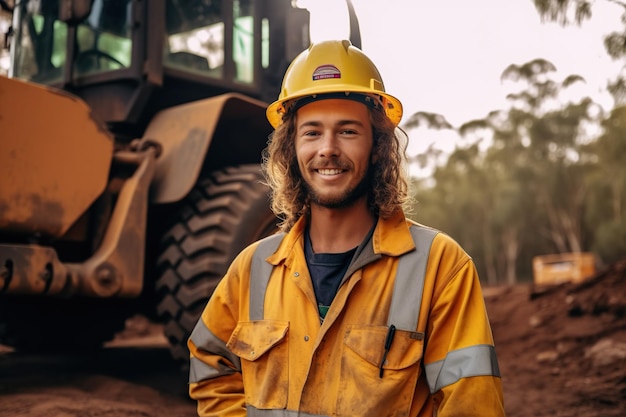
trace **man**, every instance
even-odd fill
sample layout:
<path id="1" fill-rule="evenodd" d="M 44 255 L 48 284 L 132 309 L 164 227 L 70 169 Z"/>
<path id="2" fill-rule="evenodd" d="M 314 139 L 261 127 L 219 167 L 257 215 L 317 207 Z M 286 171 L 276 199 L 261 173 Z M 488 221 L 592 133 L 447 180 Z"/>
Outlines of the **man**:
<path id="1" fill-rule="evenodd" d="M 490 328 L 475 267 L 470 257 L 449 236 L 406 219 L 401 206 L 407 201 L 407 181 L 403 167 L 405 147 L 401 144 L 397 127 L 403 113 L 400 101 L 385 92 L 382 80 L 372 61 L 347 41 L 328 41 L 313 45 L 294 60 L 286 72 L 280 97 L 266 109 L 269 122 L 276 128 L 263 163 L 272 189 L 272 208 L 282 219 L 282 232 L 249 246 L 236 258 L 210 300 L 190 339 L 190 396 L 197 400 L 199 416 L 504 416 L 501 382 Z"/>

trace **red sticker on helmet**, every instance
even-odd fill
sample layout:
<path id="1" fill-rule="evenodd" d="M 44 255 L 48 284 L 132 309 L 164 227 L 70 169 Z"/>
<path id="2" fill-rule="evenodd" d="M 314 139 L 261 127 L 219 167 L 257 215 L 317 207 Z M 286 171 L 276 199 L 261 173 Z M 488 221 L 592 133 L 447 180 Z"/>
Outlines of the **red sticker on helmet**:
<path id="1" fill-rule="evenodd" d="M 335 66 L 331 65 L 324 65 L 317 67 L 313 73 L 313 77 L 312 78 L 314 81 L 317 80 L 335 78 L 341 78 L 341 72 Z"/>

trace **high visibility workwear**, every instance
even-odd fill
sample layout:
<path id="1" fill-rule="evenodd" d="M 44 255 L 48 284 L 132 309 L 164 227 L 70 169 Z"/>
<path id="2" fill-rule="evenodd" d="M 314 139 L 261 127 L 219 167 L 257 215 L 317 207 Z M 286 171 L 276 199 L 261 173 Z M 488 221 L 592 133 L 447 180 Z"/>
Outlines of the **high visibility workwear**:
<path id="1" fill-rule="evenodd" d="M 292 61 L 285 74 L 278 100 L 268 106 L 266 113 L 269 122 L 275 128 L 281 124 L 283 114 L 287 112 L 288 104 L 306 97 L 325 98 L 330 94 L 339 93 L 344 94 L 344 98 L 351 98 L 349 94 L 345 97 L 345 93 L 358 93 L 358 97 L 367 96 L 373 96 L 380 100 L 386 114 L 395 125 L 399 125 L 402 115 L 402 103 L 395 97 L 386 93 L 381 75 L 372 61 L 359 49 L 352 45 L 349 40 L 337 41 L 330 40 L 312 44 L 309 48 L 302 52 Z"/>
<path id="2" fill-rule="evenodd" d="M 248 247 L 236 258 L 211 298 L 190 338 L 190 396 L 198 401 L 199 416 L 422 416 L 504 416 L 502 389 L 491 331 L 476 271 L 471 259 L 456 242 L 446 235 L 412 222 L 399 210 L 391 219 L 379 219 L 371 238 L 360 246 L 322 323 L 304 255 L 305 216 L 282 238 L 271 237 Z M 270 239 L 277 247 L 270 256 L 256 257 L 257 251 Z"/>

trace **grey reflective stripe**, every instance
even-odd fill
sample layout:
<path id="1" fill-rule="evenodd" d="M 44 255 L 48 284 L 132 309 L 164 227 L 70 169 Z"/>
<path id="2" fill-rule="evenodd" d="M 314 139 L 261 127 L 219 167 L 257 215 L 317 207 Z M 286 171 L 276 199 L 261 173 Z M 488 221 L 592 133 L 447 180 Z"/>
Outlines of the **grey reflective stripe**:
<path id="1" fill-rule="evenodd" d="M 387 325 L 393 325 L 399 329 L 410 331 L 418 331 L 417 327 L 421 305 L 426 269 L 432 241 L 438 232 L 433 229 L 412 225 L 410 229 L 416 249 L 403 255 L 400 259 L 396 275 Z"/>
<path id="2" fill-rule="evenodd" d="M 224 342 L 212 333 L 207 327 L 200 318 L 191 334 L 190 338 L 192 342 L 198 349 L 222 356 L 231 362 L 235 368 L 235 370 L 222 363 L 219 369 L 211 367 L 196 358 L 191 358 L 190 363 L 189 382 L 191 383 L 206 379 L 214 378 L 219 376 L 241 371 L 241 367 L 240 358 L 229 350 Z"/>
<path id="3" fill-rule="evenodd" d="M 189 383 L 193 383 L 218 377 L 226 375 L 234 374 L 236 371 L 230 368 L 224 364 L 220 362 L 220 369 L 214 368 L 194 357 L 190 357 Z"/>
<path id="4" fill-rule="evenodd" d="M 477 376 L 489 376 L 500 377 L 500 372 L 497 360 L 494 346 L 485 344 L 481 345 L 476 345 L 449 352 L 443 360 L 425 365 L 425 371 L 431 394 L 434 393 L 444 387 L 452 384 L 458 381 L 462 378 Z"/>
<path id="5" fill-rule="evenodd" d="M 296 411 L 287 410 L 281 409 L 258 409 L 252 406 L 247 405 L 247 416 L 250 417 L 308 417 L 326 417 L 328 416 L 317 414 L 313 414 Z"/>
<path id="6" fill-rule="evenodd" d="M 273 254 L 277 249 L 285 234 L 280 233 L 265 238 L 261 240 L 255 251 L 251 262 L 250 275 L 250 292 L 249 296 L 250 320 L 262 320 L 264 317 L 264 300 L 267 287 L 273 267 L 270 263 L 266 262 L 266 258 Z"/>

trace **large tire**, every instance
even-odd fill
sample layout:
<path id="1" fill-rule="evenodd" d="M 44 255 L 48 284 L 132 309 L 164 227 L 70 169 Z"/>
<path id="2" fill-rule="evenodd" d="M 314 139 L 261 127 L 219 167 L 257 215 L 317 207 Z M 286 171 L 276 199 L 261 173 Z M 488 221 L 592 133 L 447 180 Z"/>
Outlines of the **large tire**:
<path id="1" fill-rule="evenodd" d="M 242 165 L 216 172 L 200 180 L 183 202 L 171 228 L 165 232 L 161 242 L 161 253 L 157 261 L 158 278 L 156 282 L 156 289 L 160 299 L 156 313 L 165 324 L 165 335 L 170 343 L 172 356 L 182 364 L 188 363 L 189 353 L 186 343 L 206 303 L 236 255 L 249 244 L 276 231 L 278 222 L 269 205 L 269 188 L 262 183 L 263 176 L 259 165 Z"/>

